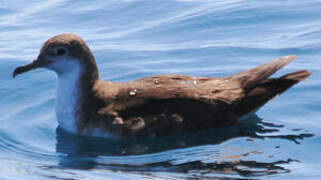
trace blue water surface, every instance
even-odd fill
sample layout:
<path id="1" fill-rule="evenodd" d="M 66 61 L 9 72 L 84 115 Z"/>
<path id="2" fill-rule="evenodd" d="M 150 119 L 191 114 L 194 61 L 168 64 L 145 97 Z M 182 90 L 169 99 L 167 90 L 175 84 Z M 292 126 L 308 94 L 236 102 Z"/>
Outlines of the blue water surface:
<path id="1" fill-rule="evenodd" d="M 49 1 L 19 0 L 15 1 L 0 0 L 0 172 L 0 179 L 180 179 L 184 178 L 195 179 L 227 178 L 262 179 L 318 179 L 321 175 L 321 109 L 321 2 L 313 0 L 259 1 L 225 0 L 99 0 L 87 1 L 53 0 Z M 12 72 L 16 66 L 25 64 L 36 58 L 42 43 L 50 37 L 65 32 L 75 33 L 85 39 L 95 55 L 102 79 L 116 81 L 127 81 L 146 76 L 167 73 L 183 74 L 199 76 L 224 76 L 244 70 L 272 59 L 295 53 L 299 58 L 280 72 L 276 76 L 300 69 L 307 69 L 313 73 L 311 77 L 270 102 L 257 112 L 257 116 L 250 117 L 239 127 L 217 129 L 190 134 L 151 139 L 107 140 L 87 138 L 70 135 L 57 128 L 57 122 L 54 113 L 56 78 L 54 74 L 45 70 L 36 70 L 13 79 Z"/>

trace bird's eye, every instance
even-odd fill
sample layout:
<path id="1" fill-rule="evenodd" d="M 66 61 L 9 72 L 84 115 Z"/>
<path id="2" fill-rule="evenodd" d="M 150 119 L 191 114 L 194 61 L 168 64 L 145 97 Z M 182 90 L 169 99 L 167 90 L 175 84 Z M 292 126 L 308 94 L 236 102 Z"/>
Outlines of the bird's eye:
<path id="1" fill-rule="evenodd" d="M 57 55 L 60 56 L 64 55 L 66 52 L 66 50 L 62 48 L 57 50 Z"/>

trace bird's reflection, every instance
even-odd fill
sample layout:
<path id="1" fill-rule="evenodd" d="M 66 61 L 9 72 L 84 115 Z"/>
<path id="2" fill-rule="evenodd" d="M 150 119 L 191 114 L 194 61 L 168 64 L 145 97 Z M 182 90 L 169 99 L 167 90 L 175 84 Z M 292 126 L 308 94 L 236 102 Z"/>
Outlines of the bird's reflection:
<path id="1" fill-rule="evenodd" d="M 260 174 L 269 174 L 273 173 L 287 172 L 288 170 L 283 168 L 280 164 L 289 163 L 296 160 L 291 159 L 266 163 L 265 162 L 245 161 L 244 160 L 219 163 L 205 163 L 198 161 L 183 163 L 175 166 L 167 162 L 163 162 L 148 164 L 144 164 L 143 168 L 136 165 L 108 165 L 108 161 L 105 165 L 99 164 L 95 161 L 97 157 L 112 156 L 122 157 L 126 158 L 129 155 L 140 155 L 161 152 L 174 149 L 191 147 L 205 145 L 215 145 L 231 139 L 239 137 L 260 138 L 276 138 L 285 139 L 298 144 L 300 139 L 313 136 L 313 134 L 279 135 L 272 136 L 271 133 L 277 132 L 284 126 L 264 122 L 256 115 L 249 118 L 248 122 L 245 122 L 238 126 L 221 128 L 193 133 L 184 134 L 155 138 L 125 139 L 109 139 L 85 137 L 70 134 L 65 132 L 58 127 L 57 130 L 57 142 L 56 149 L 57 153 L 61 154 L 59 165 L 63 168 L 83 168 L 87 169 L 105 166 L 105 168 L 118 170 L 120 169 L 130 171 L 131 169 L 137 171 L 137 169 L 149 169 L 160 166 L 166 169 L 170 167 L 176 171 L 201 170 L 207 169 L 209 172 L 213 171 L 218 172 L 231 171 L 240 175 L 255 175 L 257 169 L 263 169 L 263 173 L 259 171 Z M 248 167 L 244 170 L 236 167 Z"/>

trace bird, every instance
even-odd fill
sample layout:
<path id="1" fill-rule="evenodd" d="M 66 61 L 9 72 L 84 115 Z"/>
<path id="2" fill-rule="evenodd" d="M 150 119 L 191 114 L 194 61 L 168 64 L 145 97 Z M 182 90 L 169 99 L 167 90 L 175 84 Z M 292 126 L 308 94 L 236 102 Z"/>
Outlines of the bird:
<path id="1" fill-rule="evenodd" d="M 105 81 L 100 79 L 98 68 L 93 54 L 83 39 L 77 35 L 70 33 L 63 33 L 50 38 L 42 45 L 38 57 L 30 63 L 16 68 L 13 73 L 13 77 L 34 69 L 43 68 L 53 71 L 57 74 L 57 86 L 55 106 L 55 112 L 59 127 L 67 132 L 83 136 L 110 138 L 134 138 L 153 137 L 194 132 L 221 127 L 237 126 L 240 120 L 255 112 L 270 100 L 288 89 L 297 83 L 306 79 L 311 73 L 307 70 L 300 70 L 275 78 L 269 77 L 274 73 L 295 59 L 295 55 L 284 56 L 248 70 L 225 77 L 197 77 L 184 75 L 168 74 L 145 77 L 127 82 L 121 82 Z"/>

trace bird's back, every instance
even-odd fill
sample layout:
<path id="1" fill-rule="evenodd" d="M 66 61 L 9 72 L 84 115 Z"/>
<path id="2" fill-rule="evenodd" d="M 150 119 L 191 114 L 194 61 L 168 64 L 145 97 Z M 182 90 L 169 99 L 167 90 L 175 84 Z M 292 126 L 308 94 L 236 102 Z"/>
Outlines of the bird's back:
<path id="1" fill-rule="evenodd" d="M 299 71 L 277 78 L 268 79 L 268 77 L 281 68 L 295 59 L 295 56 L 287 56 L 234 75 L 223 78 L 216 78 L 194 77 L 179 75 L 162 75 L 143 78 L 134 81 L 123 83 L 117 83 L 100 81 L 97 86 L 107 86 L 104 88 L 97 88 L 103 91 L 97 93 L 106 100 L 106 106 L 100 109 L 100 113 L 112 117 L 113 123 L 120 127 L 123 136 L 154 136 L 191 131 L 197 131 L 201 129 L 213 128 L 221 126 L 237 125 L 237 119 L 250 113 L 261 106 L 274 97 L 310 75 L 308 71 Z"/>

